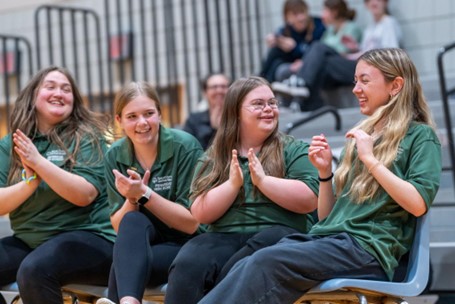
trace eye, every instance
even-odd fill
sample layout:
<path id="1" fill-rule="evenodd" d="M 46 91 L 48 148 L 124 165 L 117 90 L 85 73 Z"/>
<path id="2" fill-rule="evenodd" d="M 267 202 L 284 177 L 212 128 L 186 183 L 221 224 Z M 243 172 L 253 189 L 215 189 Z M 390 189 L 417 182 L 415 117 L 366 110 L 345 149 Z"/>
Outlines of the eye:
<path id="1" fill-rule="evenodd" d="M 126 116 L 126 119 L 131 120 L 137 119 L 135 118 L 138 117 L 134 114 L 130 114 Z"/>
<path id="2" fill-rule="evenodd" d="M 149 117 L 153 116 L 155 113 L 155 111 L 147 111 L 144 115 L 144 116 Z"/>

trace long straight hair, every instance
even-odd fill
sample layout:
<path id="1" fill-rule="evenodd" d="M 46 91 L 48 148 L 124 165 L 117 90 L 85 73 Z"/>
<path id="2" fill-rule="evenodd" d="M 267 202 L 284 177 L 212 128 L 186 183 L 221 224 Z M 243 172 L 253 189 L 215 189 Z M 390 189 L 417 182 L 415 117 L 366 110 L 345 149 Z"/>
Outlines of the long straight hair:
<path id="1" fill-rule="evenodd" d="M 211 189 L 225 182 L 229 177 L 229 171 L 232 154 L 232 149 L 237 149 L 241 145 L 240 138 L 240 113 L 245 98 L 249 92 L 261 86 L 266 86 L 271 87 L 269 83 L 261 77 L 251 76 L 252 77 L 238 79 L 232 84 L 228 90 L 223 107 L 223 111 L 220 124 L 211 147 L 207 150 L 205 159 L 200 170 L 193 180 L 191 198 L 194 199 L 200 195 L 204 195 Z M 266 174 L 278 177 L 284 177 L 284 165 L 283 146 L 279 130 L 278 125 L 264 142 L 262 146 L 259 158 Z"/>
<path id="2" fill-rule="evenodd" d="M 379 108 L 369 117 L 358 124 L 355 128 L 363 130 L 368 134 L 372 134 L 376 125 L 381 124 L 382 128 L 374 144 L 373 152 L 376 158 L 387 167 L 390 167 L 397 155 L 399 143 L 404 137 L 412 121 L 435 127 L 431 116 L 429 108 L 426 102 L 415 66 L 404 50 L 396 48 L 387 49 L 374 49 L 363 54 L 359 59 L 379 70 L 387 83 L 391 83 L 396 77 L 401 77 L 405 80 L 403 86 L 399 93 L 391 97 L 387 104 Z M 361 162 L 354 158 L 355 145 L 354 141 L 349 141 L 345 147 L 345 155 L 335 174 L 336 194 L 340 195 L 350 176 L 355 176 L 352 181 L 352 186 L 348 193 L 354 202 L 361 203 L 373 197 L 378 193 L 379 185 Z"/>

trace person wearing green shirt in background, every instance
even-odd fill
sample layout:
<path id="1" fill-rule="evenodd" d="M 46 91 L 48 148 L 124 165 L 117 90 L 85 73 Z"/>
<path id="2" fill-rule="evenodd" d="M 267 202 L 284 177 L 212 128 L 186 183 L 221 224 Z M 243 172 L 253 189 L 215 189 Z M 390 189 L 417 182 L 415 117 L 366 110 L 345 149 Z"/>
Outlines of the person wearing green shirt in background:
<path id="1" fill-rule="evenodd" d="M 126 303 L 133 304 L 140 303 L 146 286 L 155 286 L 167 282 L 168 268 L 176 255 L 184 243 L 202 230 L 198 222 L 190 213 L 188 196 L 194 168 L 198 159 L 203 153 L 202 147 L 195 137 L 183 131 L 164 127 L 161 123 L 161 110 L 159 98 L 154 88 L 148 82 L 132 82 L 124 87 L 116 96 L 114 105 L 115 119 L 126 136 L 112 144 L 105 157 L 105 170 L 109 203 L 111 208 L 111 221 L 118 235 L 114 248 L 113 262 L 108 287 L 108 298 L 99 299 L 96 303 Z"/>
<path id="2" fill-rule="evenodd" d="M 359 100 L 361 113 L 369 116 L 346 134 L 347 140 L 340 165 L 335 173 L 335 194 L 332 187 L 332 153 L 326 138 L 322 135 L 314 136 L 309 151 L 309 159 L 318 170 L 320 178 L 318 209 L 319 222 L 306 234 L 294 234 L 283 239 L 277 244 L 261 250 L 237 263 L 223 280 L 199 303 L 294 303 L 307 291 L 322 281 L 334 278 L 352 278 L 376 280 L 391 280 L 400 260 L 411 248 L 416 226 L 416 218 L 428 212 L 439 188 L 441 169 L 441 146 L 435 132 L 429 108 L 423 95 L 416 68 L 407 54 L 400 48 L 370 50 L 361 56 L 356 67 L 354 93 Z"/>
<path id="3" fill-rule="evenodd" d="M 255 76 L 236 80 L 227 91 L 219 129 L 215 136 L 213 144 L 199 161 L 192 184 L 191 198 L 192 202 L 190 209 L 194 217 L 202 223 L 208 224 L 208 231 L 194 238 L 184 245 L 170 268 L 165 303 L 197 303 L 224 275 L 236 261 L 261 248 L 274 244 L 285 235 L 296 232 L 307 232 L 311 224 L 309 213 L 316 208 L 318 188 L 317 172 L 308 159 L 308 144 L 279 132 L 278 123 L 279 114 L 278 103 L 266 79 Z M 222 300 L 212 303 L 229 303 Z"/>
<path id="4" fill-rule="evenodd" d="M 0 140 L 0 214 L 9 214 L 13 235 L 0 239 L 0 286 L 17 281 L 23 303 L 63 303 L 61 287 L 68 283 L 107 284 L 115 234 L 110 222 L 106 194 L 103 164 L 103 156 L 107 148 L 104 136 L 107 129 L 107 120 L 85 108 L 81 95 L 72 77 L 66 69 L 52 66 L 39 71 L 19 94 L 12 112 L 9 126 L 12 133 Z"/>

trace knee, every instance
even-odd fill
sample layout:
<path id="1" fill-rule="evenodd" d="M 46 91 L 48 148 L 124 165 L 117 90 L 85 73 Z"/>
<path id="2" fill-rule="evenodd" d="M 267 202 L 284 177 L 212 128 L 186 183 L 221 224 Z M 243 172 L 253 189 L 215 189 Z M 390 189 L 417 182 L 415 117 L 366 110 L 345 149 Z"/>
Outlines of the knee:
<path id="1" fill-rule="evenodd" d="M 43 282 L 46 276 L 49 277 L 48 271 L 42 268 L 42 264 L 29 259 L 25 259 L 21 264 L 18 270 L 17 274 L 17 278 L 16 278 L 19 289 L 24 290 L 30 288 L 31 284 L 35 284 L 39 282 Z"/>
<path id="2" fill-rule="evenodd" d="M 125 231 L 129 231 L 126 233 L 133 233 L 136 231 L 141 232 L 145 231 L 145 228 L 151 224 L 150 220 L 142 213 L 141 213 L 137 211 L 132 211 L 125 214 L 122 219 L 119 226 L 119 233 Z"/>

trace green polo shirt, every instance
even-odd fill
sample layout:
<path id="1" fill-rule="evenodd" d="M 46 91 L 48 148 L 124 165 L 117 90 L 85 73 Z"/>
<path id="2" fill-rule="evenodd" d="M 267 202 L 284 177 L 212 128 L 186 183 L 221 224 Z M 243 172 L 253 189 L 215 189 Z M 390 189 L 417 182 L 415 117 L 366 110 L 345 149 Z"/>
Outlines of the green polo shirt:
<path id="1" fill-rule="evenodd" d="M 90 231 L 113 242 L 115 238 L 115 233 L 110 223 L 106 192 L 102 157 L 95 163 L 96 148 L 92 146 L 88 139 L 83 139 L 76 159 L 76 163 L 71 172 L 84 178 L 96 188 L 99 194 L 93 203 L 85 207 L 79 207 L 65 200 L 50 188 L 43 180 L 33 194 L 26 201 L 9 215 L 14 235 L 23 241 L 31 248 L 35 248 L 47 240 L 63 232 L 78 230 Z M 68 166 L 62 162 L 66 157 L 66 152 L 50 142 L 45 136 L 40 135 L 32 140 L 41 155 L 62 169 L 69 170 Z M 0 140 L 0 187 L 6 187 L 11 158 L 10 157 L 12 141 L 11 133 Z M 108 149 L 105 142 L 101 137 L 103 152 Z M 74 151 L 74 143 L 68 150 Z"/>
<path id="2" fill-rule="evenodd" d="M 151 169 L 151 176 L 148 185 L 154 192 L 167 199 L 188 208 L 189 206 L 188 194 L 194 169 L 198 158 L 202 155 L 203 151 L 198 141 L 191 135 L 183 131 L 174 129 L 166 128 L 161 125 L 159 132 L 158 154 L 156 160 Z M 112 214 L 119 210 L 126 200 L 117 190 L 115 186 L 115 177 L 111 170 L 116 169 L 128 177 L 127 169 L 131 169 L 143 176 L 145 172 L 134 155 L 134 148 L 130 140 L 126 137 L 114 142 L 106 154 L 105 159 L 105 170 L 107 185 L 108 199 Z M 145 208 L 141 207 L 141 211 L 149 218 L 163 238 L 168 241 L 187 240 L 189 236 L 184 233 L 169 227 Z"/>
<path id="3" fill-rule="evenodd" d="M 361 204 L 352 203 L 346 193 L 350 188 L 350 184 L 346 184 L 343 193 L 337 200 L 329 216 L 314 226 L 309 233 L 319 235 L 331 235 L 346 232 L 356 239 L 363 248 L 377 258 L 390 279 L 392 279 L 395 269 L 398 265 L 400 259 L 411 247 L 415 230 L 416 218 L 401 207 L 383 190 L 376 197 Z M 413 123 L 398 148 L 398 154 L 390 169 L 396 175 L 412 184 L 418 191 L 429 209 L 434 199 L 439 187 L 441 171 L 441 147 L 437 137 L 432 128 L 426 125 Z"/>
<path id="4" fill-rule="evenodd" d="M 307 232 L 312 224 L 311 215 L 295 213 L 280 206 L 261 193 L 257 188 L 255 192 L 248 166 L 248 158 L 239 156 L 239 163 L 242 170 L 244 179 L 243 190 L 236 198 L 234 202 L 222 217 L 207 227 L 209 232 L 240 233 L 253 233 L 275 225 L 282 225 L 294 228 L 301 232 Z M 292 136 L 282 135 L 285 166 L 285 179 L 295 179 L 304 182 L 317 196 L 319 185 L 317 178 L 317 170 L 313 167 L 308 158 L 308 144 L 300 140 L 295 140 Z M 197 170 L 199 170 L 205 157 L 202 157 L 198 164 Z"/>

